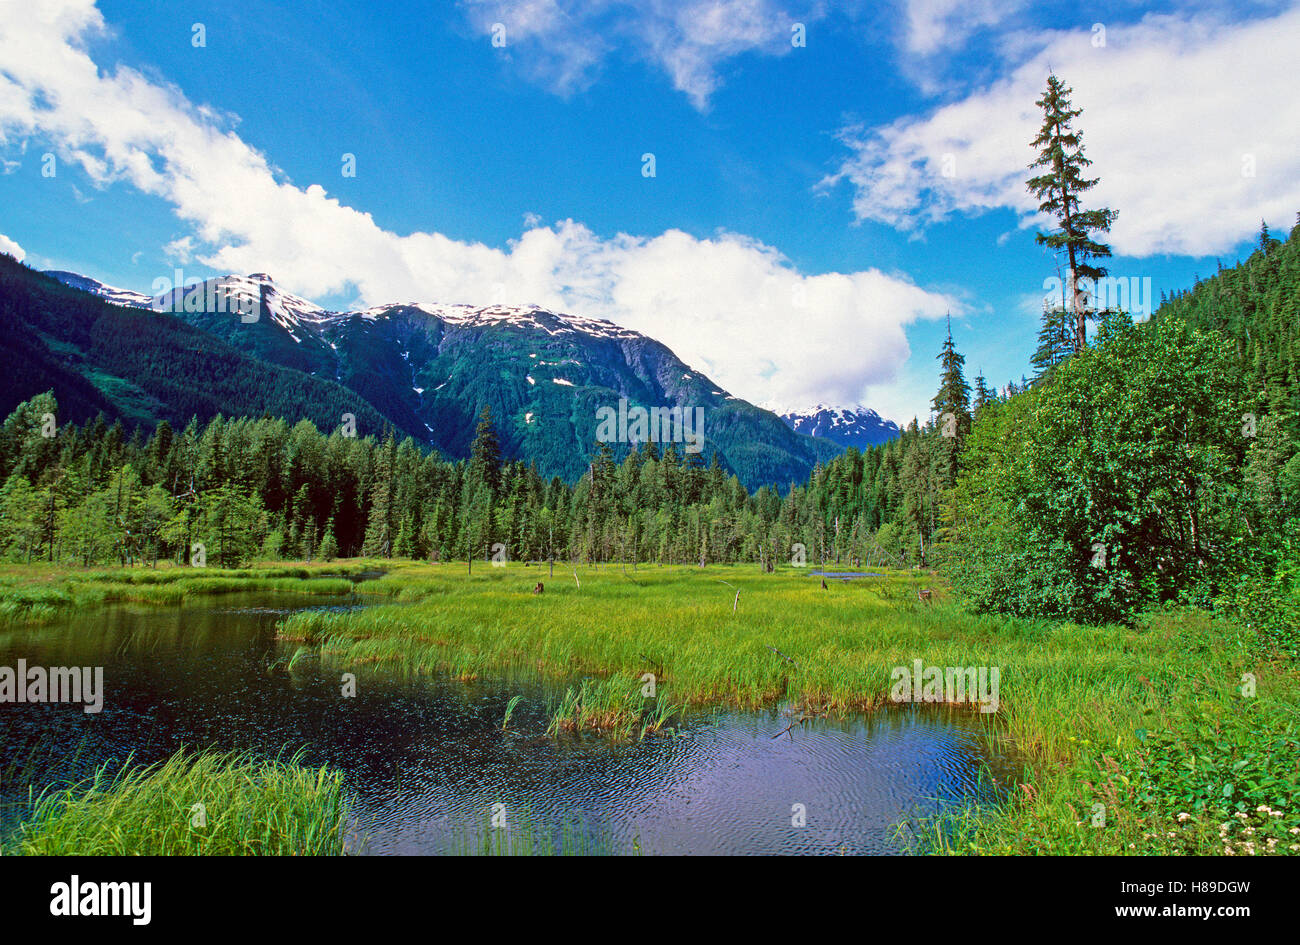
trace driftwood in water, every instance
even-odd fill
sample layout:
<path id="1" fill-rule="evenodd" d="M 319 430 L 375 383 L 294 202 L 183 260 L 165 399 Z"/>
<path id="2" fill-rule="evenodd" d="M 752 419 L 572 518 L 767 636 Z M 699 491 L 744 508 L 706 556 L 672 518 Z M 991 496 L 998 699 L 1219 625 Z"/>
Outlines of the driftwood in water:
<path id="1" fill-rule="evenodd" d="M 772 736 L 772 740 L 778 738 L 782 735 L 788 734 L 796 725 L 800 725 L 816 717 L 802 712 L 798 717 L 793 720 L 787 728 Z"/>

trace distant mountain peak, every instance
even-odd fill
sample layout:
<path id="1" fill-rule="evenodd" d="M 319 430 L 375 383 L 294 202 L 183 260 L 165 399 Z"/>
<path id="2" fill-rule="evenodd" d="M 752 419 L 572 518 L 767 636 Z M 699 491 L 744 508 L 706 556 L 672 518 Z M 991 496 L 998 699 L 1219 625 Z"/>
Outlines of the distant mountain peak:
<path id="1" fill-rule="evenodd" d="M 882 443 L 894 438 L 900 434 L 900 428 L 892 422 L 884 419 L 877 411 L 859 404 L 851 406 L 830 405 L 820 403 L 801 410 L 775 410 L 781 418 L 794 432 L 824 438 L 845 447 L 852 446 L 862 449 Z"/>
<path id="2" fill-rule="evenodd" d="M 485 306 L 457 303 L 410 302 L 406 303 L 390 303 L 374 306 L 355 313 L 368 320 L 382 318 L 400 310 L 415 310 L 438 319 L 454 327 L 467 328 L 495 325 L 542 330 L 552 336 L 570 333 L 619 340 L 632 340 L 646 337 L 638 332 L 624 328 L 608 320 L 556 312 L 535 304 L 517 305 L 496 304 Z"/>
<path id="3" fill-rule="evenodd" d="M 384 318 L 396 312 L 414 310 L 438 319 L 454 327 L 469 328 L 493 325 L 538 329 L 552 336 L 568 334 L 585 335 L 614 340 L 631 340 L 647 338 L 640 333 L 620 326 L 609 320 L 556 312 L 534 303 L 518 305 L 496 304 L 481 306 L 466 303 L 390 302 L 355 311 L 332 311 L 281 289 L 269 273 L 259 272 L 245 276 L 233 274 L 208 279 L 203 284 L 221 287 L 236 303 L 242 298 L 252 298 L 270 311 L 262 313 L 284 328 L 295 328 L 304 322 L 312 326 L 356 316 L 369 321 Z M 183 311 L 184 298 L 198 283 L 190 284 L 157 297 L 112 287 L 76 273 L 49 269 L 46 274 L 68 285 L 100 296 L 117 304 Z"/>
<path id="4" fill-rule="evenodd" d="M 47 270 L 43 273 L 70 287 L 96 295 L 116 304 L 138 307 L 147 307 L 154 301 L 149 295 L 107 285 L 92 278 L 68 271 L 58 270 Z"/>

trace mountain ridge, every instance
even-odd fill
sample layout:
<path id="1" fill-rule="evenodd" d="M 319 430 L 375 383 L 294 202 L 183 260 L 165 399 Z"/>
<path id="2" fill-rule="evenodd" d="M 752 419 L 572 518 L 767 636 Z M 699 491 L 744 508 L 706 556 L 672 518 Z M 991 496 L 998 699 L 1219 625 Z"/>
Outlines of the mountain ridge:
<path id="1" fill-rule="evenodd" d="M 574 481 L 586 470 L 596 442 L 598 409 L 620 403 L 670 409 L 706 408 L 707 416 L 702 462 L 716 460 L 751 490 L 763 485 L 779 488 L 805 480 L 814 466 L 840 453 L 841 444 L 800 434 L 772 413 L 732 395 L 653 338 L 602 319 L 556 312 L 539 306 L 391 303 L 353 311 L 331 311 L 280 289 L 266 273 L 217 277 L 153 297 L 110 286 L 64 269 L 46 274 L 69 286 L 129 308 L 160 309 L 259 360 L 338 384 L 361 397 L 400 431 L 452 458 L 466 456 L 480 409 L 491 407 L 506 456 L 536 462 L 543 473 Z M 616 458 L 626 454 L 630 444 L 611 443 Z"/>
<path id="2" fill-rule="evenodd" d="M 794 431 L 801 434 L 830 440 L 844 447 L 854 447 L 860 450 L 886 442 L 900 435 L 902 430 L 897 424 L 884 418 L 877 412 L 860 404 L 852 406 L 828 406 L 820 403 L 807 409 L 779 412 L 778 416 Z"/>

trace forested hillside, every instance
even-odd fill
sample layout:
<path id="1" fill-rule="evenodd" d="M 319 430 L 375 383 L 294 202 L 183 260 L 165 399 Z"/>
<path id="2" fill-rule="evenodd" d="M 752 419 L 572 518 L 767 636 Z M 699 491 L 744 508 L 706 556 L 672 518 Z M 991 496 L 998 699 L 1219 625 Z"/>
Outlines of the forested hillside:
<path id="1" fill-rule="evenodd" d="M 767 485 L 750 492 L 758 468 L 790 469 L 820 453 L 818 442 L 787 430 L 776 417 L 726 395 L 643 335 L 535 309 L 480 309 L 464 315 L 395 305 L 335 319 L 317 309 L 320 359 L 347 350 L 335 370 L 353 389 L 253 360 L 177 318 L 112 307 L 0 258 L 0 322 L 21 385 L 46 384 L 66 394 L 63 404 L 47 393 L 18 406 L 0 430 L 0 554 L 11 560 L 140 563 L 189 559 L 198 545 L 213 563 L 363 554 L 438 559 L 618 562 L 753 562 L 766 571 L 787 563 L 889 564 L 944 569 L 974 607 L 1026 616 L 1128 622 L 1149 609 L 1184 603 L 1231 612 L 1294 652 L 1300 645 L 1300 224 L 1280 243 L 1264 227 L 1251 257 L 1167 299 L 1145 324 L 1092 297 L 1111 251 L 1103 240 L 1118 212 L 1081 203 L 1092 186 L 1067 87 L 1050 75 L 1028 188 L 1055 227 L 1036 238 L 1069 264 L 1066 299 L 1044 310 L 1032 377 L 994 391 L 982 375 L 969 382 L 950 329 L 940 351 L 931 415 L 888 443 L 825 460 L 784 496 Z M 651 443 L 616 454 L 589 434 L 601 392 L 682 400 L 711 398 L 710 459 Z M 395 434 L 368 405 L 407 397 L 412 425 L 434 416 L 467 427 L 470 419 L 442 414 L 435 381 L 451 387 L 457 412 L 481 403 L 469 457 L 452 463 Z M 573 485 L 510 456 L 531 438 L 564 460 L 550 466 L 578 471 Z M 584 409 L 552 429 L 531 422 L 548 398 Z M 164 419 L 150 434 L 93 416 Z M 345 409 L 366 420 L 359 438 L 336 422 Z M 188 421 L 217 412 L 216 404 L 236 404 L 243 418 Z M 304 323 L 286 315 L 275 323 L 294 338 Z M 250 276 L 265 301 L 270 279 Z"/>
<path id="2" fill-rule="evenodd" d="M 0 427 L 0 545 L 7 560 L 53 560 L 67 563 L 187 561 L 194 542 L 203 543 L 208 564 L 233 565 L 258 557 L 310 558 L 357 554 L 486 560 L 499 542 L 508 560 L 666 561 L 706 562 L 785 559 L 791 543 L 818 532 L 805 489 L 786 499 L 764 487 L 751 497 L 735 478 L 691 455 L 649 444 L 615 465 L 607 449 L 599 448 L 591 471 L 572 487 L 555 476 L 547 482 L 523 462 L 504 462 L 490 413 L 481 420 L 471 459 L 452 463 L 420 450 L 413 441 L 319 433 L 311 421 L 217 419 L 205 426 L 193 422 L 177 433 L 164 421 L 151 436 L 126 435 L 121 424 L 64 425 L 55 436 L 44 436 L 42 417 L 59 411 L 51 395 L 24 404 Z"/>
<path id="3" fill-rule="evenodd" d="M 1297 621 L 1296 588 L 1300 533 L 1300 224 L 1285 243 L 1265 237 L 1250 258 L 1165 301 L 1147 324 L 1136 325 L 1122 313 L 1109 315 L 1086 350 L 1063 358 L 1028 384 L 1010 383 L 996 395 L 977 377 L 968 410 L 962 399 L 961 363 L 945 351 L 944 381 L 930 422 L 910 425 L 899 440 L 859 453 L 853 450 L 817 469 L 808 488 L 822 520 L 874 532 L 881 546 L 901 551 L 906 561 L 947 567 L 979 606 L 1029 615 L 1062 615 L 1085 619 L 1122 618 L 1160 600 L 1226 600 L 1274 628 Z M 951 410 L 958 418 L 952 437 L 944 437 L 940 416 Z"/>
<path id="4" fill-rule="evenodd" d="M 386 420 L 360 397 L 336 383 L 264 362 L 170 315 L 114 305 L 27 268 L 5 254 L 0 254 L 0 344 L 5 350 L 6 370 L 0 381 L 0 410 L 7 414 L 38 391 L 57 390 L 60 394 L 58 423 L 91 421 L 100 413 L 150 428 L 161 419 L 179 427 L 195 416 L 207 418 L 220 413 L 308 418 L 327 429 L 342 423 L 342 415 L 350 412 L 361 429 L 382 430 Z"/>
<path id="5" fill-rule="evenodd" d="M 1299 227 L 1285 245 L 1272 240 L 1249 259 L 1167 302 L 1146 325 L 1111 315 L 1089 347 L 1023 389 L 1014 384 L 995 396 L 978 379 L 971 403 L 951 337 L 939 354 L 941 383 L 930 421 L 911 424 L 898 441 L 836 457 L 784 497 L 765 487 L 750 495 L 736 478 L 694 456 L 649 445 L 616 464 L 605 449 L 575 486 L 543 477 L 522 462 L 504 462 L 492 419 L 480 422 L 474 458 L 453 463 L 425 453 L 412 441 L 320 433 L 310 421 L 227 419 L 129 436 L 120 423 L 63 424 L 55 437 L 42 436 L 42 415 L 62 413 L 48 395 L 11 414 L 0 434 L 0 474 L 5 480 L 0 538 L 6 558 L 95 562 L 184 558 L 192 542 L 202 540 L 212 561 L 230 565 L 260 556 L 293 558 L 358 553 L 485 560 L 499 542 L 509 559 L 788 563 L 801 543 L 810 562 L 854 563 L 883 555 L 898 563 L 947 566 L 981 606 L 1028 614 L 1051 612 L 1094 618 L 1120 617 L 1159 600 L 1288 594 L 1293 573 L 1300 470 L 1296 447 L 1295 325 L 1278 312 L 1294 311 L 1300 284 Z M 1097 544 L 1105 545 L 1105 567 L 1096 566 Z M 940 417 L 957 416 L 948 437 Z M 1209 300 L 1234 298 L 1230 312 Z"/>
<path id="6" fill-rule="evenodd" d="M 1290 418 L 1289 436 L 1294 440 L 1298 431 L 1294 425 L 1300 417 L 1300 242 L 1296 238 L 1296 228 L 1300 228 L 1300 213 L 1287 241 L 1279 241 L 1262 225 L 1257 251 L 1249 258 L 1231 269 L 1221 266 L 1214 277 L 1198 281 L 1192 289 L 1176 293 L 1162 304 L 1155 318 L 1178 318 L 1191 326 L 1219 331 L 1231 339 L 1251 385 L 1262 392 L 1262 402 L 1270 415 Z"/>

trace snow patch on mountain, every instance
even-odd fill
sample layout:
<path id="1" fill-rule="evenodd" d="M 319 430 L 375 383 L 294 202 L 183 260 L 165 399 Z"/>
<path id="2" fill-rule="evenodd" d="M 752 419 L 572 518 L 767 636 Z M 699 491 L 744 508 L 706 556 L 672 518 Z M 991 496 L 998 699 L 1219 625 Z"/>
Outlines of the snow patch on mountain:
<path id="1" fill-rule="evenodd" d="M 46 274 L 71 287 L 94 294 L 116 304 L 162 312 L 225 312 L 243 317 L 256 313 L 257 321 L 266 318 L 285 329 L 295 342 L 302 343 L 301 334 L 315 334 L 318 328 L 339 315 L 302 298 L 280 290 L 268 273 L 255 273 L 247 276 L 229 275 L 183 285 L 157 296 L 112 287 L 76 273 L 46 269 Z"/>
<path id="2" fill-rule="evenodd" d="M 826 438 L 843 446 L 852 446 L 862 449 L 885 442 L 898 436 L 901 431 L 896 424 L 881 417 L 875 410 L 859 405 L 849 407 L 819 404 L 803 410 L 774 410 L 791 429 L 798 433 Z"/>
<path id="3" fill-rule="evenodd" d="M 621 327 L 607 320 L 554 312 L 535 305 L 510 306 L 506 305 L 477 306 L 463 303 L 389 303 L 355 311 L 332 311 L 280 289 L 268 273 L 255 273 L 247 276 L 227 275 L 202 282 L 205 300 L 224 299 L 224 309 L 236 315 L 248 310 L 239 305 L 253 305 L 259 319 L 266 318 L 290 332 L 299 343 L 307 333 L 320 337 L 324 329 L 356 316 L 369 322 L 387 318 L 400 311 L 417 311 L 454 328 L 468 330 L 501 326 L 541 331 L 551 336 L 579 335 L 616 341 L 631 341 L 645 338 L 641 333 Z M 180 287 L 157 297 L 110 286 L 72 272 L 50 270 L 45 273 L 66 284 L 122 305 L 183 313 L 186 300 L 200 283 Z"/>
<path id="4" fill-rule="evenodd" d="M 68 286 L 97 295 L 112 303 L 132 307 L 149 307 L 153 301 L 153 297 L 145 294 L 110 286 L 88 277 L 67 271 L 55 270 L 45 270 L 44 274 Z"/>

